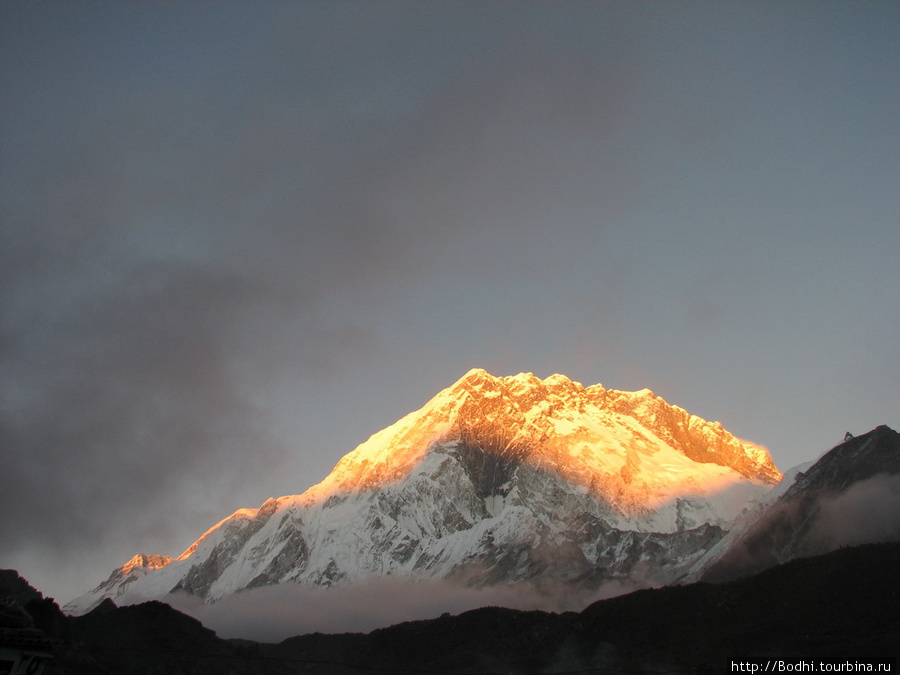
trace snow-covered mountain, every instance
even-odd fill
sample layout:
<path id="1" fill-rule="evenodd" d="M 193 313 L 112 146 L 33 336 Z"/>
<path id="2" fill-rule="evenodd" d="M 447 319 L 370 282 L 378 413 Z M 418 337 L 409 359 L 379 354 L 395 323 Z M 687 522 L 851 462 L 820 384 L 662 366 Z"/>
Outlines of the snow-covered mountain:
<path id="1" fill-rule="evenodd" d="M 683 576 L 730 529 L 737 518 L 760 502 L 781 476 L 765 449 L 735 438 L 718 423 L 705 421 L 647 391 L 627 392 L 583 386 L 559 374 L 542 380 L 529 373 L 500 378 L 475 368 L 420 408 L 373 436 L 343 458 L 323 481 L 300 495 L 269 499 L 257 509 L 241 509 L 213 526 L 178 558 L 138 555 L 92 591 L 66 605 L 70 613 L 84 612 L 108 597 L 121 602 L 166 597 L 170 592 L 185 591 L 211 602 L 242 589 L 284 583 L 328 586 L 385 575 L 449 579 L 469 585 L 517 582 L 563 583 L 594 590 L 609 580 L 628 578 L 659 585 Z"/>

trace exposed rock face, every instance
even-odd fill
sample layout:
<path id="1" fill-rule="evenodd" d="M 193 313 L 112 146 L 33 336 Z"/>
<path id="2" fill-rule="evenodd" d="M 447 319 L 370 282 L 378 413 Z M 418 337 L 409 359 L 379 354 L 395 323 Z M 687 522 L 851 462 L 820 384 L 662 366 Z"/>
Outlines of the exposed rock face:
<path id="1" fill-rule="evenodd" d="M 384 575 L 456 579 L 468 584 L 523 582 L 564 583 L 594 589 L 611 579 L 636 576 L 647 583 L 667 583 L 682 574 L 724 535 L 738 516 L 761 498 L 781 476 L 766 451 L 657 397 L 651 391 L 621 392 L 595 385 L 586 388 L 558 374 L 542 380 L 529 373 L 498 378 L 476 368 L 422 407 L 380 432 L 343 458 L 327 478 L 301 495 L 269 500 L 258 509 L 242 509 L 214 526 L 177 559 L 137 557 L 91 593 L 66 606 L 70 612 L 84 611 L 105 598 L 161 599 L 174 590 L 187 591 L 210 601 L 244 588 L 288 582 L 325 586 Z"/>
<path id="2" fill-rule="evenodd" d="M 900 474 L 900 434 L 884 424 L 869 432 L 856 437 L 851 436 L 823 456 L 808 470 L 800 474 L 784 496 L 785 501 L 804 494 L 831 492 L 836 493 L 844 492 L 852 485 L 880 474 Z"/>

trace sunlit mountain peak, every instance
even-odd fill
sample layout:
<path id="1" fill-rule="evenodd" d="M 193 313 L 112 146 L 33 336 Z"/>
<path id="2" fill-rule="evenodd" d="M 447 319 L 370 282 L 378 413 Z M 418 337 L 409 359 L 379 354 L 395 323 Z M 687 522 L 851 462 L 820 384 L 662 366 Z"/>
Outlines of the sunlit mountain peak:
<path id="1" fill-rule="evenodd" d="M 558 373 L 542 379 L 530 372 L 498 377 L 476 367 L 422 406 L 371 437 L 341 459 L 325 479 L 301 494 L 268 500 L 258 508 L 238 510 L 209 529 L 178 558 L 158 568 L 150 558 L 137 558 L 71 607 L 84 610 L 106 597 L 158 598 L 178 589 L 211 601 L 245 588 L 287 582 L 325 586 L 382 575 L 461 579 L 473 585 L 530 580 L 562 582 L 594 587 L 610 579 L 628 577 L 655 560 L 651 583 L 666 583 L 687 569 L 730 529 L 741 514 L 760 501 L 780 476 L 766 449 L 736 438 L 718 423 L 704 420 L 646 390 L 623 392 L 596 385 L 585 387 Z"/>
<path id="2" fill-rule="evenodd" d="M 574 382 L 564 375 L 560 374 L 554 374 L 542 380 L 531 372 L 523 372 L 509 376 L 495 376 L 481 368 L 472 368 L 462 377 L 445 391 L 473 391 L 487 389 L 496 389 L 501 388 L 512 391 L 538 387 L 553 388 L 557 387 L 583 389 L 580 383 Z"/>
<path id="3" fill-rule="evenodd" d="M 771 485 L 781 477 L 766 449 L 733 437 L 718 422 L 708 422 L 669 404 L 647 388 L 632 393 L 605 389 L 599 384 L 587 388 L 557 373 L 542 380 L 530 372 L 497 378 L 481 368 L 474 368 L 419 409 L 376 434 L 343 458 L 326 479 L 301 496 L 309 503 L 335 494 L 372 489 L 405 479 L 432 449 L 455 444 L 459 452 L 476 451 L 517 464 L 528 463 L 558 474 L 631 512 L 685 492 L 694 493 L 737 476 Z"/>
<path id="4" fill-rule="evenodd" d="M 150 570 L 162 568 L 171 562 L 172 558 L 161 555 L 149 555 L 141 553 L 136 555 L 121 568 L 124 573 L 128 574 L 137 569 L 142 568 L 146 570 Z"/>

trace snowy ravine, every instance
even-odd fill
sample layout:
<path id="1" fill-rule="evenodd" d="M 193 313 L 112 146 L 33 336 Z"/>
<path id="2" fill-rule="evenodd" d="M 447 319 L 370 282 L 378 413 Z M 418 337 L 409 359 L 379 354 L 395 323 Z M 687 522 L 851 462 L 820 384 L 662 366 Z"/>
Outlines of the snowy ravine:
<path id="1" fill-rule="evenodd" d="M 68 613 L 84 613 L 107 597 L 120 602 L 165 598 L 171 592 L 186 591 L 210 603 L 242 589 L 287 582 L 322 587 L 386 575 L 447 579 L 474 586 L 514 582 L 561 583 L 597 590 L 607 581 L 629 578 L 660 585 L 679 578 L 727 533 L 739 515 L 758 504 L 781 476 L 765 449 L 735 438 L 715 422 L 708 422 L 667 403 L 648 390 L 623 393 L 596 385 L 586 388 L 558 374 L 542 380 L 529 373 L 500 378 L 475 368 L 420 409 L 379 432 L 342 459 L 327 478 L 300 495 L 269 499 L 257 509 L 241 509 L 212 527 L 179 557 L 137 555 L 92 591 L 66 605 Z"/>

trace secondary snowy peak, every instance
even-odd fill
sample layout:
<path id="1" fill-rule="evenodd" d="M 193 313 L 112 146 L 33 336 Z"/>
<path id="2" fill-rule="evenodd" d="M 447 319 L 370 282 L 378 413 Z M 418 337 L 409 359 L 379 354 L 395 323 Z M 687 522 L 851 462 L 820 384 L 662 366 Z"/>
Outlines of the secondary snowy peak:
<path id="1" fill-rule="evenodd" d="M 648 506 L 677 494 L 692 493 L 724 484 L 735 477 L 734 472 L 757 483 L 775 484 L 781 476 L 765 449 L 735 438 L 716 422 L 708 422 L 664 401 L 647 389 L 631 393 L 605 389 L 600 383 L 586 388 L 559 373 L 542 380 L 531 373 L 497 377 L 476 367 L 414 412 L 376 434 L 343 458 L 326 479 L 302 495 L 307 504 L 336 494 L 373 489 L 405 479 L 433 447 L 453 444 L 469 465 L 501 462 L 508 470 L 523 463 L 542 468 L 610 500 L 625 510 Z M 501 479 L 508 471 L 495 471 L 494 480 Z M 482 488 L 490 493 L 492 486 L 485 484 Z"/>
<path id="2" fill-rule="evenodd" d="M 122 567 L 121 571 L 126 574 L 130 573 L 136 569 L 141 569 L 150 570 L 162 568 L 171 562 L 172 558 L 161 555 L 157 555 L 137 554 Z"/>
<path id="3" fill-rule="evenodd" d="M 168 556 L 160 555 L 149 555 L 141 553 L 134 556 L 122 566 L 116 569 L 110 574 L 109 578 L 92 591 L 92 594 L 102 599 L 106 597 L 117 597 L 128 590 L 133 584 L 152 572 L 162 569 L 175 559 Z"/>

